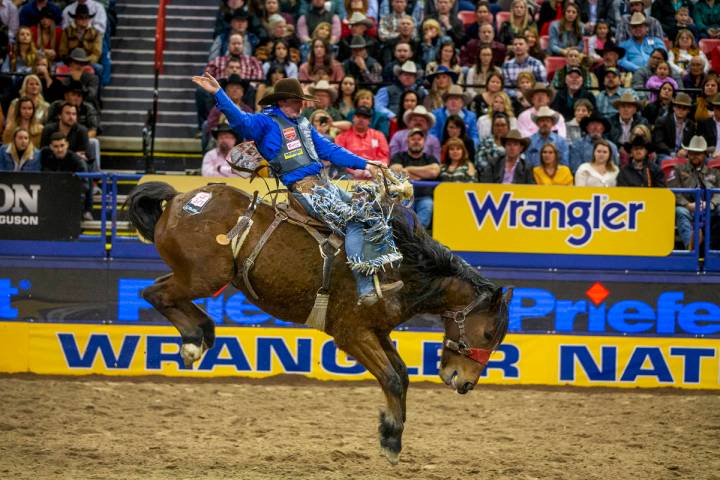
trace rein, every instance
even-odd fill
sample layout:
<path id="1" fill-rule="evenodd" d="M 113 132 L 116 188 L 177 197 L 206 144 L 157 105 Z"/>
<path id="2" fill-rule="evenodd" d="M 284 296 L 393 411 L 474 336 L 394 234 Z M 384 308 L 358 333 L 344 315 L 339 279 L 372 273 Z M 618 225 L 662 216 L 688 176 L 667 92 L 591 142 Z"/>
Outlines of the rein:
<path id="1" fill-rule="evenodd" d="M 496 326 L 491 343 L 489 348 L 471 347 L 466 336 L 465 325 L 466 317 L 476 309 L 487 297 L 483 295 L 477 295 L 474 300 L 463 309 L 458 311 L 446 311 L 441 316 L 442 319 L 454 322 L 457 326 L 459 334 L 457 340 L 452 340 L 445 333 L 443 345 L 447 348 L 476 362 L 483 366 L 486 366 L 493 351 L 498 347 L 500 343 L 507 324 L 507 316 L 503 315 L 501 319 Z"/>

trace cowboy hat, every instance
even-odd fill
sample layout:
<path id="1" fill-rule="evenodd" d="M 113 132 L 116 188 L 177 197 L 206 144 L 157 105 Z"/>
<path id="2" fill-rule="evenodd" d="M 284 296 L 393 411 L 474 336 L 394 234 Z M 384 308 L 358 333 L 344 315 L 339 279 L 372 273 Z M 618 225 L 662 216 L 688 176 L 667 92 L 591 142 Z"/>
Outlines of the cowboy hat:
<path id="1" fill-rule="evenodd" d="M 630 152 L 634 146 L 638 146 L 642 147 L 646 149 L 648 153 L 654 152 L 654 147 L 651 141 L 649 144 L 641 135 L 635 135 L 630 142 L 626 142 L 623 146 L 626 152 Z"/>
<path id="2" fill-rule="evenodd" d="M 304 94 L 300 82 L 294 78 L 286 78 L 278 81 L 274 86 L 273 93 L 264 96 L 258 103 L 264 106 L 273 104 L 280 100 L 291 99 L 308 100 L 315 101 L 314 97 Z"/>
<path id="3" fill-rule="evenodd" d="M 434 71 L 426 75 L 425 78 L 431 85 L 436 76 L 443 74 L 450 76 L 453 83 L 457 82 L 459 76 L 457 72 L 454 71 L 443 65 L 437 67 Z"/>
<path id="4" fill-rule="evenodd" d="M 347 21 L 350 26 L 357 24 L 364 24 L 369 28 L 374 24 L 371 20 L 367 18 L 367 16 L 359 12 L 354 12 Z"/>
<path id="5" fill-rule="evenodd" d="M 627 91 L 622 94 L 620 98 L 611 102 L 614 107 L 617 108 L 622 104 L 630 104 L 634 105 L 638 108 L 641 108 L 642 106 L 641 102 L 637 99 L 633 93 Z"/>
<path id="6" fill-rule="evenodd" d="M 418 105 L 411 110 L 407 110 L 403 115 L 403 120 L 406 126 L 409 122 L 410 117 L 414 115 L 426 117 L 428 120 L 429 128 L 432 128 L 435 124 L 436 120 L 434 115 L 430 112 L 422 105 Z"/>
<path id="7" fill-rule="evenodd" d="M 78 92 L 82 95 L 84 95 L 85 91 L 83 84 L 79 80 L 75 80 L 71 78 L 67 83 L 63 83 L 63 93 L 74 92 Z"/>
<path id="8" fill-rule="evenodd" d="M 367 47 L 367 43 L 364 37 L 359 35 L 354 35 L 352 37 L 349 45 L 350 49 L 356 49 L 365 48 Z"/>
<path id="9" fill-rule="evenodd" d="M 330 84 L 327 80 L 320 80 L 308 88 L 310 94 L 314 95 L 320 91 L 328 92 L 331 97 L 333 102 L 335 101 L 338 95 L 337 91 Z"/>
<path id="10" fill-rule="evenodd" d="M 466 93 L 461 86 L 452 84 L 446 92 L 442 94 L 442 99 L 444 103 L 448 98 L 452 96 L 456 96 L 462 98 L 463 102 L 467 102 L 468 98 Z"/>
<path id="11" fill-rule="evenodd" d="M 530 140 L 522 136 L 522 135 L 517 129 L 513 129 L 508 132 L 508 134 L 501 138 L 501 142 L 504 147 L 506 145 L 507 141 L 511 140 L 519 142 L 523 145 L 523 151 L 529 146 Z"/>
<path id="12" fill-rule="evenodd" d="M 553 120 L 553 124 L 556 124 L 559 120 L 559 116 L 557 112 L 546 106 L 543 106 L 538 109 L 536 113 L 531 114 L 531 118 L 534 123 L 537 123 L 537 120 L 544 118 L 550 118 Z"/>
<path id="13" fill-rule="evenodd" d="M 398 76 L 402 73 L 407 73 L 415 75 L 418 73 L 416 64 L 412 61 L 407 61 L 400 65 L 396 65 L 393 69 L 394 75 Z"/>
<path id="14" fill-rule="evenodd" d="M 84 4 L 78 4 L 75 9 L 75 13 L 69 12 L 68 15 L 74 19 L 78 17 L 93 18 L 96 14 L 90 14 L 88 6 Z"/>
<path id="15" fill-rule="evenodd" d="M 537 82 L 534 86 L 525 93 L 525 97 L 528 101 L 532 101 L 534 94 L 540 92 L 545 92 L 549 97 L 551 102 L 555 92 L 547 83 Z"/>
<path id="16" fill-rule="evenodd" d="M 583 118 L 580 123 L 581 131 L 586 132 L 588 127 L 590 123 L 595 122 L 599 122 L 603 124 L 605 132 L 609 132 L 611 128 L 610 123 L 607 118 L 601 115 L 597 112 L 593 112 L 590 116 Z"/>
<path id="17" fill-rule="evenodd" d="M 684 106 L 690 108 L 692 108 L 693 104 L 692 99 L 689 95 L 683 92 L 679 92 L 672 101 L 673 104 L 676 105 Z"/>
<path id="18" fill-rule="evenodd" d="M 210 130 L 213 138 L 217 139 L 220 133 L 232 133 L 235 137 L 237 143 L 238 137 L 236 132 L 227 124 L 219 124 Z"/>
<path id="19" fill-rule="evenodd" d="M 609 52 L 613 52 L 617 53 L 620 58 L 624 57 L 626 51 L 624 48 L 620 47 L 613 42 L 610 41 L 605 44 L 604 48 L 600 49 L 596 49 L 596 53 L 600 56 L 604 56 L 604 54 Z"/>
<path id="20" fill-rule="evenodd" d="M 639 12 L 634 12 L 629 22 L 630 26 L 645 25 L 647 24 L 646 16 Z"/>
<path id="21" fill-rule="evenodd" d="M 690 142 L 688 146 L 683 145 L 683 149 L 687 150 L 688 152 L 707 153 L 708 151 L 708 147 L 707 142 L 704 137 L 696 135 L 692 137 Z M 714 150 L 711 146 L 710 150 Z"/>
<path id="22" fill-rule="evenodd" d="M 245 90 L 247 90 L 249 86 L 249 81 L 241 78 L 238 74 L 232 74 L 227 78 L 221 79 L 219 83 L 224 90 L 229 85 L 240 85 Z"/>
<path id="23" fill-rule="evenodd" d="M 74 48 L 71 52 L 69 56 L 70 60 L 80 63 L 90 63 L 90 60 L 87 55 L 84 49 L 77 47 L 79 48 Z"/>

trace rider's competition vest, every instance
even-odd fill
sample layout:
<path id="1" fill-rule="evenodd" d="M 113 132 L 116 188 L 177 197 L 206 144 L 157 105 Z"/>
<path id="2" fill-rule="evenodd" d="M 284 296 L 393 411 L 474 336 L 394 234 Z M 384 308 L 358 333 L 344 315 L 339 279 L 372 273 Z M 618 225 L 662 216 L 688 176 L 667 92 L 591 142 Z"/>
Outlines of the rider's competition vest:
<path id="1" fill-rule="evenodd" d="M 290 122 L 282 116 L 270 114 L 268 115 L 280 128 L 282 136 L 282 148 L 276 157 L 270 160 L 270 165 L 277 175 L 281 176 L 299 168 L 312 164 L 319 161 L 312 138 L 310 121 L 303 117 L 298 119 L 297 125 Z"/>

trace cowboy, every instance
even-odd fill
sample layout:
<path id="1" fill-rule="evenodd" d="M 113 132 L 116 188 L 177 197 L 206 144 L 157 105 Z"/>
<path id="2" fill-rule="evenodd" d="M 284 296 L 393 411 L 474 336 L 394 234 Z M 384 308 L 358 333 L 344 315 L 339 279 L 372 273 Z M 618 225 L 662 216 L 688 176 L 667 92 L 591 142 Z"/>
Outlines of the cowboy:
<path id="1" fill-rule="evenodd" d="M 596 50 L 596 54 L 602 57 L 602 62 L 593 68 L 592 71 L 595 75 L 601 88 L 605 86 L 604 79 L 607 71 L 612 68 L 617 69 L 619 77 L 620 84 L 624 86 L 629 84 L 632 80 L 633 74 L 620 69 L 618 65 L 619 59 L 625 56 L 625 49 L 618 47 L 611 39 L 605 43 L 604 48 Z"/>
<path id="2" fill-rule="evenodd" d="M 363 159 L 325 139 L 312 128 L 308 120 L 300 115 L 304 101 L 315 99 L 304 94 L 298 79 L 281 79 L 275 84 L 273 93 L 261 98 L 259 104 L 268 107 L 258 114 L 246 114 L 236 107 L 222 90 L 216 79 L 207 73 L 203 76 L 194 76 L 192 81 L 209 94 L 214 96 L 218 106 L 228 119 L 230 125 L 240 137 L 254 141 L 261 156 L 268 161 L 271 169 L 292 193 L 294 198 L 305 207 L 308 213 L 329 224 L 332 228 L 345 235 L 345 253 L 357 285 L 358 303 L 365 306 L 375 305 L 380 299 L 373 284 L 373 275 L 401 259 L 401 254 L 396 250 L 392 236 L 375 237 L 370 241 L 366 229 L 377 227 L 378 223 L 387 219 L 367 216 L 361 221 L 347 217 L 351 200 L 348 194 L 320 176 L 323 166 L 321 159 L 342 167 L 368 170 L 373 173 L 381 164 Z M 402 288 L 402 281 L 381 285 L 380 290 L 385 294 L 396 292 Z"/>
<path id="3" fill-rule="evenodd" d="M 71 19 L 75 21 L 81 6 L 87 12 L 92 20 L 92 27 L 103 36 L 107 28 L 107 15 L 105 9 L 101 3 L 95 0 L 78 0 L 68 5 L 62 12 L 62 24 L 63 28 L 67 28 L 71 23 Z"/>
<path id="4" fill-rule="evenodd" d="M 618 99 L 611 103 L 619 112 L 610 118 L 610 129 L 609 140 L 618 145 L 623 145 L 630 140 L 631 133 L 633 128 L 638 125 L 648 125 L 647 120 L 643 117 L 638 112 L 642 104 L 631 92 L 627 92 Z"/>
<path id="5" fill-rule="evenodd" d="M 431 113 L 422 105 L 418 105 L 411 110 L 406 111 L 403 116 L 403 120 L 407 128 L 396 132 L 392 137 L 389 145 L 391 157 L 408 149 L 408 135 L 411 128 L 419 128 L 425 132 L 424 151 L 427 155 L 440 159 L 441 148 L 439 139 L 433 134 L 430 131 L 435 124 L 435 116 Z"/>
<path id="6" fill-rule="evenodd" d="M 321 109 L 331 116 L 333 121 L 343 121 L 345 119 L 339 110 L 333 105 L 338 95 L 337 90 L 326 80 L 321 80 L 309 87 L 309 94 L 315 96 L 316 104 L 304 109 L 302 113 L 303 116 L 309 119 L 313 112 L 318 109 Z"/>
<path id="7" fill-rule="evenodd" d="M 619 44 L 626 51 L 625 55 L 619 62 L 619 66 L 627 71 L 634 72 L 643 66 L 646 65 L 651 54 L 657 47 L 666 50 L 662 35 L 659 37 L 648 34 L 648 23 L 645 16 L 641 13 L 636 12 L 631 16 L 630 23 L 632 36 Z"/>
<path id="8" fill-rule="evenodd" d="M 212 136 L 215 141 L 216 147 L 208 151 L 204 156 L 202 161 L 201 174 L 204 176 L 211 176 L 230 177 L 239 175 L 230 166 L 228 162 L 230 159 L 230 153 L 232 149 L 239 141 L 238 136 L 230 126 L 226 124 L 221 124 L 214 127 L 211 131 Z"/>
<path id="9" fill-rule="evenodd" d="M 708 152 L 708 144 L 702 136 L 693 136 L 688 146 L 683 147 L 687 152 L 689 162 L 675 166 L 668 176 L 668 187 L 673 188 L 706 189 L 713 189 L 720 188 L 720 171 L 714 168 L 709 168 L 705 163 Z M 676 206 L 675 210 L 677 230 L 685 249 L 691 248 L 693 232 L 693 219 L 697 208 L 696 201 L 698 197 L 693 193 L 675 193 L 676 199 Z M 720 209 L 717 208 L 720 203 L 720 193 L 714 193 L 711 198 L 711 224 L 716 232 L 720 217 Z M 700 206 L 703 210 L 707 207 L 704 203 L 704 194 L 699 197 L 702 202 Z M 713 235 L 712 239 L 717 239 L 717 235 Z M 701 215 L 705 213 L 701 211 Z"/>
<path id="10" fill-rule="evenodd" d="M 531 136 L 529 140 L 529 146 L 527 147 L 525 156 L 528 166 L 532 168 L 541 164 L 540 153 L 543 146 L 548 143 L 553 143 L 556 147 L 558 151 L 560 164 L 569 166 L 569 149 L 566 140 L 552 130 L 559 119 L 559 114 L 548 107 L 541 107 L 536 114 L 532 114 L 532 119 L 538 127 L 538 131 Z"/>
<path id="11" fill-rule="evenodd" d="M 97 71 L 102 48 L 103 35 L 90 24 L 91 20 L 94 15 L 91 15 L 86 5 L 80 3 L 75 10 L 75 13 L 68 13 L 73 20 L 73 22 L 64 27 L 58 52 L 61 59 L 66 59 L 69 53 L 76 48 L 82 48 L 85 52 L 89 61 Z"/>
<path id="12" fill-rule="evenodd" d="M 629 0 L 629 13 L 623 15 L 616 30 L 616 40 L 619 44 L 633 37 L 633 18 L 637 18 L 636 13 L 644 16 L 643 12 L 645 7 L 645 0 Z M 662 27 L 659 21 L 651 15 L 646 21 L 648 32 L 650 36 L 660 38 L 662 39 L 665 35 Z"/>
<path id="13" fill-rule="evenodd" d="M 660 188 L 665 187 L 665 179 L 662 171 L 656 162 L 650 160 L 647 155 L 654 150 L 653 144 L 647 144 L 641 135 L 637 135 L 629 142 L 622 146 L 630 155 L 630 160 L 627 165 L 621 168 L 617 178 L 617 186 L 632 187 L 645 187 Z"/>
<path id="14" fill-rule="evenodd" d="M 548 107 L 554 96 L 554 92 L 552 88 L 545 83 L 539 82 L 525 93 L 525 98 L 532 104 L 532 108 L 525 109 L 519 116 L 517 122 L 517 128 L 524 136 L 529 137 L 537 132 L 538 128 L 532 119 L 532 115 L 536 114 L 541 107 Z M 554 129 L 561 137 L 566 138 L 566 126 L 563 118 L 559 117 Z"/>
<path id="15" fill-rule="evenodd" d="M 477 127 L 477 119 L 475 113 L 465 108 L 467 98 L 462 88 L 458 85 L 452 85 L 442 97 L 445 106 L 432 111 L 436 121 L 434 126 L 432 132 L 436 137 L 441 138 L 444 127 L 447 118 L 452 115 L 458 115 L 463 119 L 467 127 L 467 135 L 474 143 L 476 147 L 479 142 L 479 137 Z"/>
<path id="16" fill-rule="evenodd" d="M 603 139 L 606 133 L 610 131 L 610 122 L 602 115 L 598 112 L 594 111 L 591 115 L 581 120 L 580 127 L 584 134 L 581 138 L 571 144 L 569 151 L 569 165 L 572 172 L 575 173 L 581 164 L 592 161 L 595 144 L 598 140 Z M 610 146 L 612 159 L 617 166 L 619 157 L 618 149 L 614 143 L 608 142 Z"/>
<path id="17" fill-rule="evenodd" d="M 364 37 L 360 36 L 352 36 L 349 47 L 351 51 L 350 57 L 343 62 L 343 68 L 346 75 L 353 76 L 357 81 L 368 83 L 380 83 L 382 80 L 382 65 L 375 59 L 369 55 L 367 50 L 368 44 Z"/>
<path id="18" fill-rule="evenodd" d="M 340 60 L 344 60 L 352 56 L 352 48 L 350 44 L 353 37 L 357 36 L 363 38 L 366 44 L 366 47 L 370 55 L 374 55 L 377 49 L 375 40 L 366 33 L 373 26 L 373 22 L 365 15 L 359 12 L 354 12 L 347 21 L 351 31 L 350 36 L 340 40 L 338 44 L 338 57 Z"/>
<path id="19" fill-rule="evenodd" d="M 426 93 L 425 89 L 417 85 L 418 72 L 417 65 L 410 60 L 403 63 L 402 66 L 394 66 L 394 73 L 397 81 L 391 85 L 380 88 L 377 92 L 375 99 L 376 108 L 387 115 L 390 119 L 394 118 L 399 110 L 401 97 L 406 90 L 412 90 L 417 92 L 418 96 L 418 101 L 421 102 Z"/>
<path id="20" fill-rule="evenodd" d="M 480 180 L 484 183 L 509 184 L 535 184 L 532 169 L 526 162 L 523 153 L 527 148 L 529 144 L 529 140 L 522 135 L 518 130 L 513 129 L 505 136 L 501 140 L 502 144 L 505 149 L 505 155 L 496 163 L 488 165 L 488 168 L 483 169 L 483 178 Z"/>
<path id="21" fill-rule="evenodd" d="M 676 156 L 681 157 L 686 157 L 687 153 L 683 148 L 695 134 L 696 127 L 694 120 L 689 116 L 690 112 L 693 108 L 693 102 L 691 97 L 683 92 L 679 92 L 672 101 L 673 107 L 673 111 L 657 119 L 653 133 L 653 140 L 659 160 Z"/>

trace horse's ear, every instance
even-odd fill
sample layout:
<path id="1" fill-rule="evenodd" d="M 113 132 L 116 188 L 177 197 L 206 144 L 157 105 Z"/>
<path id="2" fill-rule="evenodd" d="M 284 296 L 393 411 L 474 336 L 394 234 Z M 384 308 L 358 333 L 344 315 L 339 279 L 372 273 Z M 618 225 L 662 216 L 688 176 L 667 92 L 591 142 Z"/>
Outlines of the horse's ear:
<path id="1" fill-rule="evenodd" d="M 511 301 L 513 296 L 515 286 L 507 286 L 505 290 L 503 297 L 504 302 L 508 305 Z"/>

